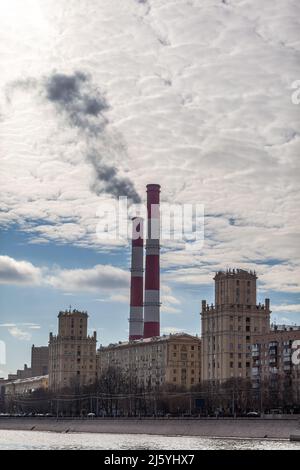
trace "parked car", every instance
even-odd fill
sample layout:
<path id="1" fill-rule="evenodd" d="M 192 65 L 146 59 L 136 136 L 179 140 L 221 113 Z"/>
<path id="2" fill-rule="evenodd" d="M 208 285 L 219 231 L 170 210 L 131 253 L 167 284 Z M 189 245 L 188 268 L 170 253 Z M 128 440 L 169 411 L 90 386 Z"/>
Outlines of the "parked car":
<path id="1" fill-rule="evenodd" d="M 251 411 L 247 413 L 246 416 L 249 417 L 255 417 L 253 418 L 257 417 L 260 417 L 260 413 L 259 413 L 255 411 Z"/>
<path id="2" fill-rule="evenodd" d="M 271 409 L 270 412 L 272 414 L 282 414 L 282 409 L 278 408 L 274 409 Z"/>

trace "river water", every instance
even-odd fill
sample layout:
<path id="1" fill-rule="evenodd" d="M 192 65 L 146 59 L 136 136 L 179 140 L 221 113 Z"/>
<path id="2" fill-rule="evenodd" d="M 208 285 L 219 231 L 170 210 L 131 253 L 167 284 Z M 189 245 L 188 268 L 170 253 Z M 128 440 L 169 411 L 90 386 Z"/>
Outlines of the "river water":
<path id="1" fill-rule="evenodd" d="M 219 450 L 223 449 L 232 450 L 282 450 L 286 449 L 295 450 L 300 450 L 300 443 L 292 443 L 288 441 L 241 439 L 222 439 L 180 436 L 157 436 L 142 434 L 137 435 L 109 434 L 79 433 L 65 434 L 49 432 L 41 432 L 0 430 L 0 450 L 107 450 L 137 450 L 141 449 L 146 450 Z"/>

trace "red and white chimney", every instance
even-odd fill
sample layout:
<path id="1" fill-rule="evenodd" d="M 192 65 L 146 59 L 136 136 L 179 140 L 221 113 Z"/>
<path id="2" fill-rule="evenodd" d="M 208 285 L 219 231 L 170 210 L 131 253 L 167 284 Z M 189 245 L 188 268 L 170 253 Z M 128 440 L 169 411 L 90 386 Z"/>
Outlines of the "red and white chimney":
<path id="1" fill-rule="evenodd" d="M 160 201 L 160 185 L 156 184 L 147 184 L 147 202 L 148 224 L 146 247 L 146 262 L 145 285 L 144 319 L 144 338 L 148 338 L 156 336 L 160 336 L 160 211 L 159 207 Z"/>
<path id="2" fill-rule="evenodd" d="M 129 340 L 131 341 L 143 338 L 143 294 L 144 290 L 143 281 L 144 281 L 143 274 L 143 261 L 144 257 L 143 252 L 144 248 L 143 237 L 143 218 L 139 217 L 134 217 L 132 220 L 132 242 L 131 275 L 130 304 L 129 333 Z"/>

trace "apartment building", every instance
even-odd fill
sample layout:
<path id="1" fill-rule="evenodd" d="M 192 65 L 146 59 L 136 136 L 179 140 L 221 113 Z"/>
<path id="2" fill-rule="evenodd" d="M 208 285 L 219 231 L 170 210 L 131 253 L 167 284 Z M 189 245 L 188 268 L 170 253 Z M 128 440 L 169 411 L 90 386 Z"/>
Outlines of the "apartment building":
<path id="1" fill-rule="evenodd" d="M 49 366 L 49 350 L 48 346 L 45 346 L 37 347 L 34 345 L 32 346 L 31 357 L 31 373 L 33 377 L 41 376 L 46 375 L 48 374 Z"/>
<path id="2" fill-rule="evenodd" d="M 201 321 L 202 331 L 202 381 L 225 381 L 233 377 L 238 378 L 251 379 L 251 347 L 254 335 L 267 334 L 269 330 L 270 318 L 270 300 L 265 298 L 265 304 L 257 304 L 257 289 L 256 285 L 257 279 L 255 272 L 238 269 L 233 269 L 225 272 L 221 271 L 214 276 L 215 286 L 215 304 L 208 305 L 205 299 L 202 303 Z"/>
<path id="3" fill-rule="evenodd" d="M 300 341 L 300 326 L 272 325 L 268 334 L 254 336 L 252 348 L 252 380 L 253 388 L 259 390 L 266 390 L 278 398 L 285 398 L 287 402 L 300 404 L 300 365 L 295 363 L 293 356 L 295 352 L 294 345 L 296 341 Z"/>
<path id="4" fill-rule="evenodd" d="M 96 331 L 92 336 L 88 336 L 87 332 L 88 322 L 88 313 L 69 309 L 71 310 L 61 311 L 58 316 L 59 322 L 57 337 L 50 332 L 49 347 L 49 389 L 55 391 L 69 387 L 77 387 L 91 384 L 96 381 Z"/>
<path id="5" fill-rule="evenodd" d="M 131 374 L 137 378 L 139 383 L 145 386 L 157 387 L 166 384 L 171 384 L 185 387 L 188 389 L 194 385 L 199 383 L 201 379 L 201 342 L 200 338 L 183 333 L 178 333 L 157 337 L 138 340 L 124 343 L 112 344 L 106 347 L 101 347 L 98 351 L 98 375 L 100 376 L 109 366 L 119 368 L 126 374 Z"/>

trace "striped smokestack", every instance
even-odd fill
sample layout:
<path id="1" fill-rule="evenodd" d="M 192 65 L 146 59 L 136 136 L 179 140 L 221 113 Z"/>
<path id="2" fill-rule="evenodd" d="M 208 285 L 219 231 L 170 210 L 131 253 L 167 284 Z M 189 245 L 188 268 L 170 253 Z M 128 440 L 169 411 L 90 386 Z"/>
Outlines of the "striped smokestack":
<path id="1" fill-rule="evenodd" d="M 129 329 L 129 339 L 130 341 L 142 338 L 143 336 L 143 252 L 144 248 L 143 239 L 143 219 L 140 217 L 134 217 L 132 220 L 132 247 L 131 270 L 130 308 Z"/>
<path id="2" fill-rule="evenodd" d="M 160 185 L 156 184 L 149 184 L 147 187 L 147 202 L 148 224 L 148 229 L 146 245 L 146 264 L 145 287 L 144 320 L 144 338 L 147 338 L 155 336 L 160 336 L 160 211 L 159 207 L 160 201 Z"/>

